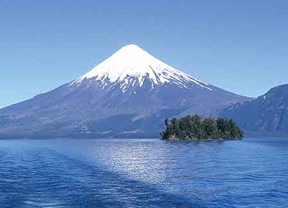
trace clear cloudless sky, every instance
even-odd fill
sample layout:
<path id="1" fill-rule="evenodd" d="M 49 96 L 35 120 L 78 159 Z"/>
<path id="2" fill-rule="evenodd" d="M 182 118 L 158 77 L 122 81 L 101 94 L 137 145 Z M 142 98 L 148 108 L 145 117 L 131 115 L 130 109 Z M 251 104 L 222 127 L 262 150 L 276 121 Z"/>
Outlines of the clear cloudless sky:
<path id="1" fill-rule="evenodd" d="M 243 0 L 239 1 L 223 0 L 158 0 L 152 1 L 128 0 L 122 1 L 78 0 L 0 0 L 0 108 L 32 97 L 40 93 L 46 92 L 63 84 L 72 81 L 91 69 L 123 46 L 132 43 L 136 44 L 168 64 L 196 78 L 232 92 L 248 96 L 256 97 L 277 85 L 288 83 L 288 0 Z"/>

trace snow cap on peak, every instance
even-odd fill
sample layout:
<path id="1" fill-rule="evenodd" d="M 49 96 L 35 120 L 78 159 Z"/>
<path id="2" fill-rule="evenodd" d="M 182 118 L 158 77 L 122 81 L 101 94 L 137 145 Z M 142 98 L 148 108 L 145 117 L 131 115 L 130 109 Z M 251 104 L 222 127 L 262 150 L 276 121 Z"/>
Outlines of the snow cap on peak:
<path id="1" fill-rule="evenodd" d="M 211 90 L 208 85 L 191 77 L 188 75 L 174 68 L 155 58 L 147 52 L 142 49 L 138 46 L 134 44 L 130 44 L 123 47 L 115 53 L 110 57 L 98 65 L 89 72 L 85 74 L 81 77 L 73 82 L 71 84 L 79 83 L 86 79 L 91 79 L 103 81 L 105 80 L 111 82 L 117 82 L 119 83 L 124 81 L 128 83 L 129 81 L 126 79 L 137 78 L 140 86 L 142 86 L 144 79 L 148 78 L 152 81 L 153 85 L 158 85 L 166 83 L 166 82 L 178 84 L 182 87 L 186 87 L 187 83 L 193 82 L 200 86 Z M 125 85 L 123 85 L 125 89 Z"/>
<path id="2" fill-rule="evenodd" d="M 142 63 L 147 60 L 155 57 L 152 56 L 137 45 L 135 44 L 130 44 L 123 47 L 111 56 L 109 59 L 112 58 L 115 60 L 120 61 L 124 64 L 124 61 L 127 65 L 135 63 L 136 61 Z M 122 61 L 120 60 L 121 58 L 122 60 Z"/>
<path id="3" fill-rule="evenodd" d="M 143 53 L 148 53 L 145 51 L 137 45 L 135 44 L 130 44 L 125 46 L 124 46 L 117 51 L 114 55 L 119 54 L 117 55 L 121 54 L 129 57 L 132 58 L 132 56 L 138 56 L 142 54 L 143 56 Z"/>
<path id="4" fill-rule="evenodd" d="M 122 50 L 144 50 L 142 49 L 137 45 L 135 44 L 129 44 L 125 46 L 123 46 L 120 50 L 124 49 Z"/>

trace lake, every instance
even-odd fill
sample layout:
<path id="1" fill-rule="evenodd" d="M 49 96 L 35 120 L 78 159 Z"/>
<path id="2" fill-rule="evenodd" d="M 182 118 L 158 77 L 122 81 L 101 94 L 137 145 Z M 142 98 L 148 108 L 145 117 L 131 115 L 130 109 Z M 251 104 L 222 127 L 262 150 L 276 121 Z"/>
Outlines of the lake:
<path id="1" fill-rule="evenodd" d="M 248 139 L 229 141 L 207 141 L 203 142 L 191 141 L 162 141 L 158 139 L 98 139 L 92 140 L 82 139 L 20 140 L 0 140 L 0 207 L 141 207 L 288 207 L 288 138 L 274 138 Z"/>

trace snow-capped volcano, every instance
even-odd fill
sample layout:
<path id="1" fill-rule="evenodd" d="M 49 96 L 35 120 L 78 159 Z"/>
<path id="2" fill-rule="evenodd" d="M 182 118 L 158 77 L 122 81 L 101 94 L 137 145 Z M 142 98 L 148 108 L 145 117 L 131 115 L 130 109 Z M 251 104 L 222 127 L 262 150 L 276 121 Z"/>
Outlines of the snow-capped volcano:
<path id="1" fill-rule="evenodd" d="M 137 45 L 132 44 L 123 47 L 109 58 L 78 79 L 71 83 L 74 84 L 78 84 L 82 81 L 86 79 L 91 79 L 96 81 L 107 82 L 125 82 L 121 85 L 121 89 L 125 92 L 128 87 L 135 87 L 135 85 L 142 86 L 144 82 L 147 78 L 151 80 L 151 87 L 154 88 L 154 85 L 162 85 L 165 83 L 173 83 L 185 88 L 189 87 L 188 83 L 193 82 L 201 87 L 212 90 L 209 85 L 194 78 L 174 68 L 155 58 L 147 52 L 143 50 Z M 103 83 L 103 89 L 105 86 Z"/>
<path id="2" fill-rule="evenodd" d="M 162 130 L 164 117 L 175 117 L 190 114 L 196 114 L 204 116 L 215 116 L 220 110 L 229 105 L 250 99 L 226 91 L 198 80 L 160 61 L 136 45 L 129 45 L 122 48 L 110 57 L 80 78 L 59 87 L 47 93 L 39 95 L 30 100 L 25 101 L 0 110 L 0 137 L 47 137 L 119 137 L 153 137 L 158 136 Z"/>

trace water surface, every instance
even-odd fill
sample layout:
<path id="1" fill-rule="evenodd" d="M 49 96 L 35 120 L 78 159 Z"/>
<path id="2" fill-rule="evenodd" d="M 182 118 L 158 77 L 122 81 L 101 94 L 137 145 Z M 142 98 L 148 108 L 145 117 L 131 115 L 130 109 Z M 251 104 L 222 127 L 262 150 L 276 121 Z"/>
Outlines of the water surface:
<path id="1" fill-rule="evenodd" d="M 189 141 L 163 141 L 156 139 L 108 139 L 86 140 L 64 139 L 42 140 L 0 140 L 0 207 L 142 207 L 288 207 L 288 139 L 270 138 L 262 139 L 247 139 L 235 141 L 209 141 L 205 142 Z"/>

